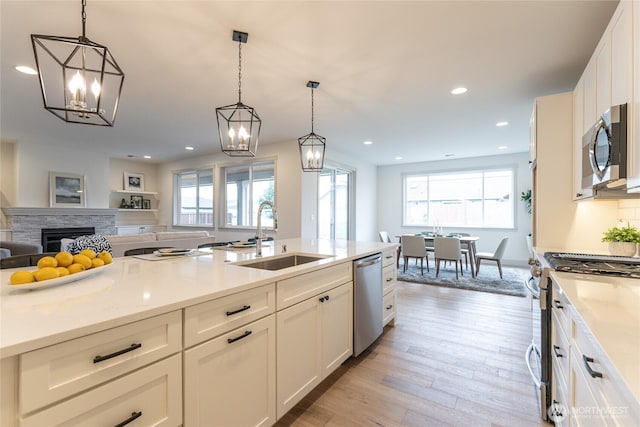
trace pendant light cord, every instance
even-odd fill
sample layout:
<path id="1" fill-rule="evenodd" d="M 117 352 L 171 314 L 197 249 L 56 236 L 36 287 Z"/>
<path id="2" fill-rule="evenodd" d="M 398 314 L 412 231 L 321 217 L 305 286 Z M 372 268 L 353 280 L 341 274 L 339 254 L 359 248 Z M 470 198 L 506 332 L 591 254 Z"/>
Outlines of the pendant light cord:
<path id="1" fill-rule="evenodd" d="M 312 88 L 311 93 L 311 133 L 314 133 L 314 88 Z"/>
<path id="2" fill-rule="evenodd" d="M 241 49 L 242 43 L 240 40 L 238 43 L 239 48 L 239 52 L 238 79 L 238 94 L 239 102 L 237 103 L 241 104 L 241 66 L 242 56 Z"/>
<path id="3" fill-rule="evenodd" d="M 86 0 L 82 0 L 82 15 L 81 13 L 82 21 L 82 38 L 85 39 L 86 37 L 86 14 L 85 10 L 86 4 Z"/>

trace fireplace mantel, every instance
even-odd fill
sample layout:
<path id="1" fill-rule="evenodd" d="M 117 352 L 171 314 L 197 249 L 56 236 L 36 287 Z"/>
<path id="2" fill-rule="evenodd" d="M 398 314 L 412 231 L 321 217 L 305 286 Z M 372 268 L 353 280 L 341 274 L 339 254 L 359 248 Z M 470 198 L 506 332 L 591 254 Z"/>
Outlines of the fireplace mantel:
<path id="1" fill-rule="evenodd" d="M 111 215 L 115 216 L 118 210 L 109 208 L 49 208 L 27 207 L 6 207 L 2 209 L 6 216 L 38 216 L 61 215 L 77 215 L 81 216 L 94 215 Z"/>

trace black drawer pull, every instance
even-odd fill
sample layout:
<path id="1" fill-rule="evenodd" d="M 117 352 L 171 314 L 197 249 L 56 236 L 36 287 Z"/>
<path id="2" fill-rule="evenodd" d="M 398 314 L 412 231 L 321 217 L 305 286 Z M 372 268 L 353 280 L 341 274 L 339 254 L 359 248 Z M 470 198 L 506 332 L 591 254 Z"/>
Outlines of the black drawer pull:
<path id="1" fill-rule="evenodd" d="M 138 412 L 133 412 L 130 417 L 120 423 L 115 425 L 114 427 L 122 427 L 130 423 L 141 416 L 142 416 L 142 412 L 140 411 Z"/>
<path id="2" fill-rule="evenodd" d="M 591 376 L 593 378 L 598 378 L 596 377 L 602 378 L 603 374 L 599 372 L 595 371 L 590 367 L 589 363 L 594 362 L 594 359 L 590 357 L 584 355 L 582 356 L 584 364 L 588 372 Z"/>
<path id="3" fill-rule="evenodd" d="M 388 305 L 387 304 L 386 309 L 389 310 L 393 308 L 393 305 Z"/>
<path id="4" fill-rule="evenodd" d="M 388 278 L 387 277 L 386 282 L 390 282 L 394 279 L 392 278 Z"/>
<path id="5" fill-rule="evenodd" d="M 555 305 L 555 307 L 559 309 L 563 309 L 564 307 L 561 303 L 561 301 L 556 299 L 553 300 L 553 301 Z"/>
<path id="6" fill-rule="evenodd" d="M 320 302 L 324 302 L 325 301 L 325 297 L 320 297 L 319 300 Z"/>
<path id="7" fill-rule="evenodd" d="M 389 255 L 385 256 L 386 259 L 390 259 L 394 257 L 394 255 Z"/>
<path id="8" fill-rule="evenodd" d="M 230 338 L 226 341 L 228 341 L 228 344 L 230 344 L 237 341 L 247 337 L 248 336 L 252 334 L 252 331 L 248 330 L 246 331 L 245 331 L 243 335 L 234 338 Z"/>
<path id="9" fill-rule="evenodd" d="M 560 347 L 556 345 L 553 345 L 553 349 L 554 355 L 558 358 L 560 358 L 564 356 L 556 351 L 560 349 Z"/>
<path id="10" fill-rule="evenodd" d="M 104 356 L 100 356 L 100 355 L 94 357 L 93 364 L 98 363 L 109 359 L 126 353 L 137 349 L 142 347 L 142 343 L 134 343 L 129 347 L 115 352 Z"/>
<path id="11" fill-rule="evenodd" d="M 329 300 L 329 296 L 327 295 L 323 297 L 320 297 L 319 300 L 320 302 L 324 302 Z"/>
<path id="12" fill-rule="evenodd" d="M 249 305 L 244 305 L 242 308 L 231 311 L 227 311 L 226 314 L 227 316 L 231 316 L 238 313 L 245 311 L 250 309 L 252 307 Z"/>

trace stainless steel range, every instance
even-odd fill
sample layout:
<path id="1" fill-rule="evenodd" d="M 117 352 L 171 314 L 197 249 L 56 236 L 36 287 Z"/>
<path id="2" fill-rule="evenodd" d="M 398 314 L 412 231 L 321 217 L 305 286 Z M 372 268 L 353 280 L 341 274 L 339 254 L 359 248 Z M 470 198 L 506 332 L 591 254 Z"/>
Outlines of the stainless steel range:
<path id="1" fill-rule="evenodd" d="M 574 273 L 623 277 L 640 279 L 640 258 L 557 252 L 545 252 L 544 257 L 531 267 L 531 276 L 525 284 L 530 294 L 533 330 L 532 341 L 526 352 L 525 359 L 534 383 L 538 391 L 541 419 L 548 420 L 548 410 L 551 404 L 551 304 L 554 299 L 552 292 L 549 272 L 553 270 Z"/>

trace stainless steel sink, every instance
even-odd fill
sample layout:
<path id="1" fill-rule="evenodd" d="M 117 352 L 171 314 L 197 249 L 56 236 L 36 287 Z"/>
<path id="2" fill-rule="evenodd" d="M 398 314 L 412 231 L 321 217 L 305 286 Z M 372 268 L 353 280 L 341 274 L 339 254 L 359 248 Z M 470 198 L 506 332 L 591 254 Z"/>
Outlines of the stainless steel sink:
<path id="1" fill-rule="evenodd" d="M 235 265 L 273 271 L 296 266 L 324 259 L 330 257 L 326 255 L 289 254 L 289 255 L 272 257 L 246 262 L 235 263 Z"/>

